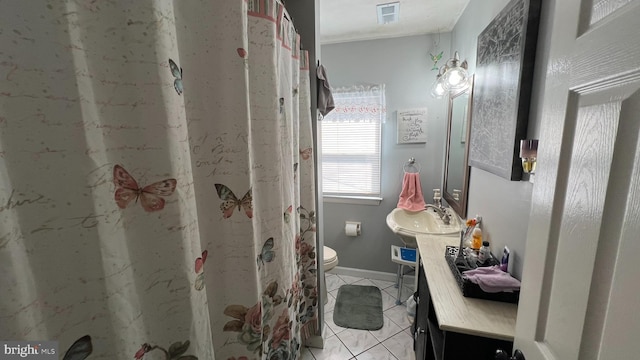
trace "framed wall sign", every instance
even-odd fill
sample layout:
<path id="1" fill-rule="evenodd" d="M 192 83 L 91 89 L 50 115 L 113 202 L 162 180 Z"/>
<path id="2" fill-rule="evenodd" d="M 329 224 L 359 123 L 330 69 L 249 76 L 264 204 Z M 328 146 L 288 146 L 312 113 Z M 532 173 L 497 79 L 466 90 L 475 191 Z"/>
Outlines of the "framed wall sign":
<path id="1" fill-rule="evenodd" d="M 427 122 L 427 108 L 419 108 L 421 109 L 398 110 L 397 115 L 397 144 L 418 143 L 425 143 L 427 138 L 426 128 Z"/>
<path id="2" fill-rule="evenodd" d="M 529 108 L 540 12 L 540 0 L 511 0 L 478 37 L 476 66 L 470 140 L 469 165 L 485 170 L 510 180 L 521 180 L 522 170 L 518 156 L 520 140 L 525 139 L 529 113 Z"/>

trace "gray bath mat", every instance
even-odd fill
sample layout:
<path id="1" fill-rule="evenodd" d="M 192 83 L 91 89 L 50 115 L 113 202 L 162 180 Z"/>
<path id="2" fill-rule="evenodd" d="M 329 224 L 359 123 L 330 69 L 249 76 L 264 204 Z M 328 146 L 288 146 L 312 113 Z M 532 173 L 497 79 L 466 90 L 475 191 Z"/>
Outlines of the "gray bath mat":
<path id="1" fill-rule="evenodd" d="M 382 299 L 380 289 L 374 286 L 344 285 L 339 288 L 334 310 L 333 320 L 336 325 L 347 328 L 367 330 L 377 330 L 383 327 L 383 318 Z"/>

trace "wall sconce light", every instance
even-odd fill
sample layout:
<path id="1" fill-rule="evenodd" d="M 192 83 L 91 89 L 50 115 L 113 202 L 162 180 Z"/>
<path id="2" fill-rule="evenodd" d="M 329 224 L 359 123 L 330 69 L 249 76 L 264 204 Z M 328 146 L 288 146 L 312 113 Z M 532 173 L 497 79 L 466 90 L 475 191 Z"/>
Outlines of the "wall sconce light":
<path id="1" fill-rule="evenodd" d="M 538 140 L 521 140 L 520 145 L 520 156 L 522 163 L 523 171 L 528 174 L 535 174 L 537 156 Z"/>
<path id="2" fill-rule="evenodd" d="M 431 95 L 438 99 L 442 98 L 446 93 L 453 94 L 464 91 L 469 85 L 468 66 L 467 61 L 460 62 L 459 55 L 455 50 L 454 57 L 448 60 L 440 69 L 432 88 Z"/>
<path id="3" fill-rule="evenodd" d="M 449 59 L 446 64 L 446 70 L 442 78 L 445 88 L 451 91 L 460 91 L 469 86 L 467 69 L 468 67 L 466 60 L 461 63 L 460 61 L 458 52 L 456 51 L 453 58 Z"/>

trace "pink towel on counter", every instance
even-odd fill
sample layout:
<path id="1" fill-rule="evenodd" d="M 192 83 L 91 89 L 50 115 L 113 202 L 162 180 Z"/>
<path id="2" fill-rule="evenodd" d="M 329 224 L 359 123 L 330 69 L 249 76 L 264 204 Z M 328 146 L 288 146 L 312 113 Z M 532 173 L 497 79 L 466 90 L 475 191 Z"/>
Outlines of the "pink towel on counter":
<path id="1" fill-rule="evenodd" d="M 420 211 L 424 210 L 425 206 L 419 175 L 419 173 L 409 173 L 405 172 L 403 180 L 403 184 L 397 207 L 400 208 L 411 211 Z"/>
<path id="2" fill-rule="evenodd" d="M 497 266 L 481 267 L 471 270 L 464 271 L 463 276 L 473 283 L 478 284 L 481 289 L 487 293 L 506 292 L 512 292 L 520 289 L 520 281 L 514 278 L 508 273 L 503 271 Z"/>

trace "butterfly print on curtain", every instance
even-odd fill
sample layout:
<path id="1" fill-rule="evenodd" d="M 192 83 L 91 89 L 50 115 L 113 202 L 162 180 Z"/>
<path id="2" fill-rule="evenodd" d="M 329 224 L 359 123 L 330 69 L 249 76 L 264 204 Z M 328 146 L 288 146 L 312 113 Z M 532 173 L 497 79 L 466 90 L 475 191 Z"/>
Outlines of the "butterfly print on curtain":
<path id="1" fill-rule="evenodd" d="M 312 153 L 312 148 L 310 147 L 305 149 L 300 149 L 299 151 L 301 156 L 304 160 L 308 160 L 311 157 Z"/>
<path id="2" fill-rule="evenodd" d="M 291 204 L 285 211 L 283 214 L 283 218 L 285 222 L 285 223 L 289 224 L 291 219 L 291 215 L 293 210 L 293 206 Z"/>
<path id="3" fill-rule="evenodd" d="M 124 209 L 130 204 L 133 199 L 136 203 L 139 197 L 141 205 L 145 211 L 150 212 L 158 211 L 163 209 L 165 205 L 165 201 L 162 197 L 170 196 L 175 190 L 177 181 L 172 178 L 153 183 L 142 188 L 141 189 L 135 179 L 120 165 L 115 165 L 113 171 L 114 183 L 116 187 L 114 197 L 119 208 Z"/>
<path id="4" fill-rule="evenodd" d="M 174 83 L 174 87 L 178 95 L 181 95 L 183 92 L 182 73 L 183 74 L 182 68 L 178 67 L 176 63 L 171 59 L 169 59 L 169 64 L 172 75 L 175 77 Z"/>
<path id="5" fill-rule="evenodd" d="M 74 342 L 66 352 L 62 360 L 83 360 L 87 358 L 91 354 L 93 350 L 91 337 L 89 335 L 85 335 Z"/>
<path id="6" fill-rule="evenodd" d="M 205 285 L 204 278 L 204 274 L 203 267 L 208 255 L 208 251 L 205 249 L 202 253 L 201 257 L 196 258 L 195 263 L 195 267 L 194 267 L 196 275 L 196 279 L 194 284 L 194 288 L 199 291 L 203 289 Z"/>
<path id="7" fill-rule="evenodd" d="M 258 267 L 264 266 L 265 262 L 272 262 L 275 257 L 275 253 L 273 250 L 274 245 L 274 241 L 273 237 L 268 238 L 263 245 L 261 252 L 257 257 L 257 263 Z"/>
<path id="8" fill-rule="evenodd" d="M 226 186 L 222 184 L 215 184 L 216 190 L 219 197 L 223 202 L 220 206 L 220 208 L 223 213 L 223 217 L 226 219 L 232 216 L 234 210 L 237 206 L 239 212 L 242 207 L 248 217 L 253 218 L 252 193 L 250 188 L 245 195 L 239 200 L 233 192 Z"/>

